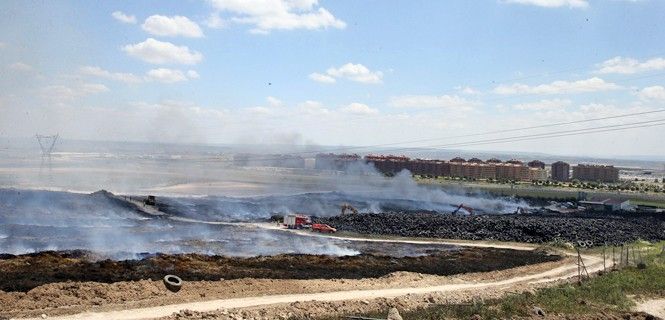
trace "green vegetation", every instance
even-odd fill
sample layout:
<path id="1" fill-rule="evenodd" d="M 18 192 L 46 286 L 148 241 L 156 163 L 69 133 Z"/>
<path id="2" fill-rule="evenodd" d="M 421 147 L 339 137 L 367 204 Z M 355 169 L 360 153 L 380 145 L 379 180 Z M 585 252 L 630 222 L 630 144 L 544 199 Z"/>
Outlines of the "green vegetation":
<path id="1" fill-rule="evenodd" d="M 665 295 L 665 254 L 662 250 L 665 242 L 656 244 L 640 243 L 635 245 L 642 247 L 642 256 L 646 264 L 645 268 L 631 266 L 599 276 L 594 277 L 586 281 L 581 285 L 575 283 L 540 289 L 532 293 L 511 294 L 501 299 L 491 300 L 467 304 L 449 305 L 437 305 L 421 309 L 401 312 L 404 319 L 468 319 L 474 314 L 480 315 L 483 319 L 510 318 L 514 316 L 527 316 L 531 314 L 534 306 L 539 307 L 546 313 L 577 315 L 584 314 L 619 313 L 629 311 L 634 304 L 629 296 L 652 297 L 661 297 Z M 383 312 L 363 315 L 367 317 L 381 318 L 386 316 Z"/>
<path id="2" fill-rule="evenodd" d="M 592 182 L 580 182 L 576 181 L 566 182 L 524 182 L 489 180 L 472 180 L 461 178 L 442 177 L 430 178 L 416 176 L 415 178 L 418 183 L 426 185 L 453 186 L 480 190 L 502 196 L 510 196 L 569 201 L 578 198 L 580 191 L 588 196 L 609 197 L 620 197 L 629 199 L 634 204 L 647 205 L 665 208 L 665 184 L 656 185 L 647 183 L 640 183 L 632 181 L 626 181 L 619 184 L 607 184 Z"/>
<path id="3" fill-rule="evenodd" d="M 652 206 L 661 208 L 665 208 L 665 201 L 657 201 L 638 199 L 633 199 L 632 201 L 631 199 L 631 204 L 637 205 Z"/>

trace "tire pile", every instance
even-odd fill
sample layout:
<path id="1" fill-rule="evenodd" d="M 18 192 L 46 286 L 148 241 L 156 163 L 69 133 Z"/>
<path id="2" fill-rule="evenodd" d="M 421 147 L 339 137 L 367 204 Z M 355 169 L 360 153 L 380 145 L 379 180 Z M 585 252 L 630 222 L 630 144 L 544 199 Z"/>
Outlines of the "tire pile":
<path id="1" fill-rule="evenodd" d="M 317 222 L 329 224 L 341 231 L 348 231 L 366 234 L 394 235 L 408 237 L 422 237 L 473 240 L 491 240 L 533 243 L 542 243 L 556 241 L 591 244 L 595 246 L 606 245 L 616 245 L 637 240 L 657 241 L 665 240 L 665 216 L 640 216 L 629 214 L 606 216 L 586 216 L 582 215 L 572 216 L 550 215 L 496 215 L 466 216 L 435 213 L 393 213 L 343 215 L 325 218 L 317 218 Z"/>

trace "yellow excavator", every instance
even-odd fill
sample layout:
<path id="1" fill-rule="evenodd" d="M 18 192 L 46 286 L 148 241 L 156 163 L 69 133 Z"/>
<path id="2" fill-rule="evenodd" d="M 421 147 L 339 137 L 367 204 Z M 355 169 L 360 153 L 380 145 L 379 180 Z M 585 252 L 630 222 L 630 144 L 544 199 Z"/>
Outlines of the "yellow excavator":
<path id="1" fill-rule="evenodd" d="M 349 204 L 347 203 L 345 203 L 341 205 L 341 213 L 342 215 L 347 214 L 347 211 L 351 211 L 349 212 L 353 214 L 357 214 L 359 213 L 358 210 Z"/>
<path id="2" fill-rule="evenodd" d="M 474 213 L 474 209 L 471 207 L 467 206 L 462 203 L 450 214 L 454 215 L 457 214 L 461 209 L 465 209 L 470 215 L 473 215 Z"/>

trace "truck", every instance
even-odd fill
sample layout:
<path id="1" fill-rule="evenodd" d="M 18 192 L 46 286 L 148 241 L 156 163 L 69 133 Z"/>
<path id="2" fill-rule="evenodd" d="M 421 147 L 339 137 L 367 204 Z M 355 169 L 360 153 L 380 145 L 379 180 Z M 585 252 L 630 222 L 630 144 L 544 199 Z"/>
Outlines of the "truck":
<path id="1" fill-rule="evenodd" d="M 143 201 L 144 205 L 155 206 L 156 206 L 156 197 L 153 195 L 148 195 Z"/>
<path id="2" fill-rule="evenodd" d="M 311 218 L 308 216 L 300 214 L 289 214 L 284 216 L 283 223 L 288 229 L 300 229 L 307 228 L 311 227 Z"/>

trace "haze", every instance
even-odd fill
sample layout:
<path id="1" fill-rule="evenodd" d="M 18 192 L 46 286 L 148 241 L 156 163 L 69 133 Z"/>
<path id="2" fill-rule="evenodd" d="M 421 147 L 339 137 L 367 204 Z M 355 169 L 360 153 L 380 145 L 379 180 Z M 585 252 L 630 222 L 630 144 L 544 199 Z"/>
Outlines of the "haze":
<path id="1" fill-rule="evenodd" d="M 453 1 L 403 2 L 284 0 L 238 2 L 214 0 L 155 2 L 3 1 L 0 15 L 0 137 L 9 139 L 59 133 L 62 139 L 214 144 L 370 145 L 440 138 L 426 143 L 406 143 L 401 146 L 446 145 L 475 139 L 442 139 L 451 136 L 657 110 L 664 103 L 665 31 L 662 26 L 663 1 L 532 1 Z M 580 156 L 663 156 L 661 126 L 593 134 L 460 147 L 469 150 L 525 151 Z M 662 113 L 580 124 L 570 129 L 661 119 Z M 552 132 L 552 127 L 528 133 Z"/>

